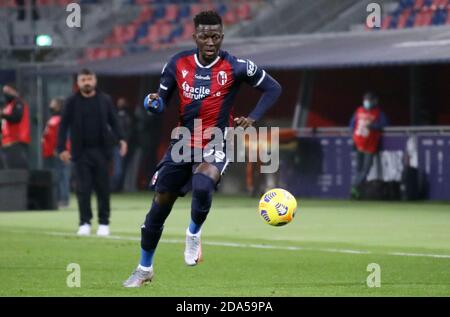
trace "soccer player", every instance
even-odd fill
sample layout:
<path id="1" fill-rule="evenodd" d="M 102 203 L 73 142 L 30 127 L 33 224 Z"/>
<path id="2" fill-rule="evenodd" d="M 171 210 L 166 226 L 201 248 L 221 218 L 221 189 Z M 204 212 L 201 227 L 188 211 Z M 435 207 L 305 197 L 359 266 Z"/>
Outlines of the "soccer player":
<path id="1" fill-rule="evenodd" d="M 180 99 L 180 126 L 185 127 L 194 132 L 194 119 L 201 119 L 202 132 L 211 127 L 216 127 L 223 131 L 234 124 L 245 129 L 261 118 L 266 111 L 275 103 L 281 93 L 281 86 L 272 77 L 249 60 L 237 58 L 220 49 L 224 37 L 221 17 L 215 11 L 204 11 L 194 17 L 195 31 L 193 38 L 198 48 L 175 54 L 164 67 L 162 71 L 158 93 L 149 94 L 143 104 L 149 112 L 160 113 L 168 102 L 172 92 L 177 87 Z M 160 163 L 152 180 L 152 185 L 156 192 L 151 207 L 141 228 L 141 256 L 139 266 L 122 285 L 126 287 L 139 287 L 153 279 L 153 257 L 162 233 L 164 224 L 177 198 L 184 195 L 192 188 L 191 221 L 186 231 L 186 242 L 184 256 L 185 263 L 190 266 L 196 265 L 201 258 L 201 228 L 210 210 L 213 194 L 228 163 L 225 151 L 213 152 L 206 151 L 201 162 L 174 162 L 171 151 L 177 140 L 172 140 L 168 150 Z M 262 95 L 253 111 L 246 117 L 232 118 L 233 99 L 243 81 L 262 91 Z M 209 140 L 195 140 L 195 133 L 190 145 L 204 147 Z M 207 155 L 215 155 L 214 160 L 207 160 Z"/>

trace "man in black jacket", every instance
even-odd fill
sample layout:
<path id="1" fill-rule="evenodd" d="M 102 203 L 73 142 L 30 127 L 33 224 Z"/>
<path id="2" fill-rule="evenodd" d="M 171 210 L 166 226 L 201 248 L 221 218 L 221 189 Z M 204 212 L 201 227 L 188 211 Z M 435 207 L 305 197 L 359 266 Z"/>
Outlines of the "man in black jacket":
<path id="1" fill-rule="evenodd" d="M 74 163 L 74 170 L 77 183 L 76 189 L 80 215 L 80 226 L 77 235 L 89 235 L 91 230 L 92 211 L 91 206 L 91 192 L 93 188 L 97 194 L 99 223 L 97 235 L 104 236 L 109 235 L 110 197 L 108 166 L 114 139 L 120 139 L 120 154 L 125 157 L 127 150 L 127 144 L 123 138 L 123 134 L 119 126 L 116 113 L 110 96 L 96 90 L 97 79 L 95 74 L 89 70 L 85 69 L 77 75 L 77 83 L 79 91 L 66 101 L 59 131 L 57 149 L 61 159 L 66 163 L 71 159 Z M 71 140 L 71 152 L 66 150 L 66 140 L 69 132 Z"/>

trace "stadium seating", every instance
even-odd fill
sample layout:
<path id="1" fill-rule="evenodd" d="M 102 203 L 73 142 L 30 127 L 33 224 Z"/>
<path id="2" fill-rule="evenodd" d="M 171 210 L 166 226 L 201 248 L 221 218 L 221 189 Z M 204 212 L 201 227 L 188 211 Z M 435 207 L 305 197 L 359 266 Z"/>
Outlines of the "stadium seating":
<path id="1" fill-rule="evenodd" d="M 97 3 L 97 0 L 37 0 L 35 4 L 39 7 L 52 6 L 66 6 L 70 3 L 74 3 L 74 2 L 82 4 L 93 4 Z M 17 7 L 16 2 L 15 0 L 1 0 L 0 3 L 0 8 L 15 8 Z"/>
<path id="2" fill-rule="evenodd" d="M 417 27 L 422 27 L 442 25 L 450 24 L 450 0 L 400 0 L 395 10 L 385 17 L 382 22 L 382 29 L 399 29 Z"/>
<path id="3" fill-rule="evenodd" d="M 102 42 L 103 45 L 117 46 L 121 49 L 107 49 L 89 48 L 85 50 L 83 59 L 88 60 L 95 60 L 120 56 L 127 53 L 137 51 L 139 46 L 143 46 L 147 49 L 160 49 L 165 47 L 170 44 L 190 39 L 193 32 L 192 18 L 201 11 L 205 9 L 213 9 L 223 16 L 223 22 L 226 27 L 253 18 L 256 9 L 267 0 L 252 0 L 244 3 L 236 0 L 221 2 L 210 0 L 166 1 L 162 0 L 129 0 L 127 5 L 137 5 L 141 7 L 140 12 L 135 19 L 126 25 L 118 25 L 113 28 L 110 33 Z"/>
<path id="4" fill-rule="evenodd" d="M 204 9 L 215 10 L 222 16 L 226 28 L 251 19 L 255 16 L 255 12 L 271 0 L 250 0 L 246 1 L 230 0 L 122 0 L 123 10 L 127 10 L 127 6 L 131 6 L 139 12 L 134 19 L 111 24 L 111 30 L 106 36 L 102 34 L 100 39 L 96 38 L 95 42 L 91 41 L 92 46 L 84 49 L 81 55 L 77 57 L 79 61 L 88 60 L 96 60 L 121 56 L 128 53 L 151 49 L 160 49 L 177 42 L 189 40 L 194 32 L 192 18 Z M 109 5 L 109 1 L 103 0 L 36 0 L 36 5 L 45 11 L 47 7 L 63 7 L 70 3 Z M 0 0 L 0 9 L 17 9 L 16 0 Z"/>

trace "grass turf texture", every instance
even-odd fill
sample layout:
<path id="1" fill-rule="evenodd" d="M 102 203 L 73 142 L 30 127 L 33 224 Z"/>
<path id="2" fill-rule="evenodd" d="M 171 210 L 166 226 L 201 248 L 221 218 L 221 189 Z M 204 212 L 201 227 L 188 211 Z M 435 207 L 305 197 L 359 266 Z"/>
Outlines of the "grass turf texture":
<path id="1" fill-rule="evenodd" d="M 450 296 L 450 209 L 448 203 L 400 203 L 298 200 L 299 206 L 296 217 L 292 223 L 281 228 L 265 225 L 256 212 L 257 198 L 215 196 L 211 213 L 203 230 L 203 251 L 205 261 L 196 267 L 185 267 L 183 259 L 185 229 L 189 221 L 190 198 L 179 199 L 166 224 L 163 240 L 155 255 L 155 280 L 149 285 L 140 289 L 123 289 L 121 284 L 136 266 L 139 256 L 139 241 L 140 227 L 152 197 L 146 193 L 112 196 L 112 234 L 121 238 L 77 237 L 73 235 L 77 228 L 77 211 L 74 198 L 68 210 L 41 212 L 0 212 L 0 296 L 406 296 Z M 69 288 L 65 285 L 68 273 L 65 269 L 69 263 L 78 263 L 81 267 L 81 288 Z M 381 288 L 369 288 L 365 282 L 369 274 L 366 270 L 368 263 L 378 263 L 381 267 Z M 419 256 L 413 254 L 448 255 L 442 258 Z M 367 253 L 341 253 L 354 251 L 371 252 Z M 268 245 L 283 249 L 263 248 Z M 393 255 L 399 251 L 404 255 Z"/>

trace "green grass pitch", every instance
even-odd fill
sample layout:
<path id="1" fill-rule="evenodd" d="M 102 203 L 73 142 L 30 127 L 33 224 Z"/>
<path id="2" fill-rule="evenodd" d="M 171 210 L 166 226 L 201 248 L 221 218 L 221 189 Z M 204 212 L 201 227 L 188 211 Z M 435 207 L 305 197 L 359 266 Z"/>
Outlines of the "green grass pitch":
<path id="1" fill-rule="evenodd" d="M 297 214 L 292 224 L 282 227 L 272 227 L 263 223 L 256 212 L 257 198 L 215 196 L 210 215 L 203 230 L 203 246 L 204 262 L 195 267 L 186 267 L 183 260 L 184 234 L 189 219 L 190 197 L 179 199 L 166 224 L 161 243 L 155 255 L 155 279 L 151 284 L 139 289 L 125 289 L 120 286 L 137 264 L 139 256 L 139 242 L 140 226 L 148 209 L 151 193 L 113 195 L 112 202 L 112 238 L 75 237 L 78 215 L 74 198 L 69 209 L 43 212 L 0 212 L 0 296 L 450 296 L 450 207 L 448 203 L 404 203 L 303 200 L 299 198 Z M 70 273 L 66 269 L 69 263 L 78 263 L 81 269 L 81 288 L 69 288 L 65 282 Z M 381 268 L 381 288 L 369 288 L 366 281 L 369 274 L 367 265 L 376 262 Z"/>

